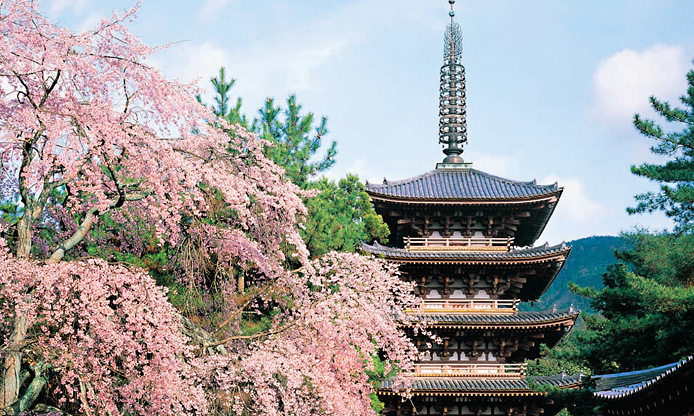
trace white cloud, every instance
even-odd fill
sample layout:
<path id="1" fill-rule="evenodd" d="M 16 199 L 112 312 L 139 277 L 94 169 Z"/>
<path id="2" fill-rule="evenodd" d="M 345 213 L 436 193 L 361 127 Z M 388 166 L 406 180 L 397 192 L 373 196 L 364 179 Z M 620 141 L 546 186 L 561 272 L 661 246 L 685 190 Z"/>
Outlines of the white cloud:
<path id="1" fill-rule="evenodd" d="M 649 96 L 655 96 L 662 100 L 670 101 L 675 100 L 685 91 L 686 86 L 685 75 L 688 65 L 683 49 L 677 46 L 656 45 L 642 52 L 627 49 L 619 52 L 600 62 L 593 76 L 594 102 L 591 109 L 592 116 L 601 123 L 620 128 L 631 127 L 632 116 L 636 113 L 650 113 Z"/>
<path id="2" fill-rule="evenodd" d="M 99 24 L 103 18 L 102 14 L 96 13 L 92 13 L 80 22 L 77 28 L 77 32 L 84 32 L 90 30 L 94 30 Z"/>
<path id="3" fill-rule="evenodd" d="M 78 13 L 82 12 L 91 2 L 91 0 L 49 0 L 49 9 L 51 14 L 58 14 L 64 11 L 69 8 L 72 9 L 73 12 Z"/>
<path id="4" fill-rule="evenodd" d="M 152 64 L 156 67 L 165 72 L 168 77 L 175 77 L 185 82 L 189 82 L 204 76 L 215 76 L 218 72 L 220 67 L 229 62 L 229 55 L 226 50 L 210 42 L 205 42 L 200 44 L 182 43 L 172 45 L 167 49 L 151 58 Z"/>
<path id="5" fill-rule="evenodd" d="M 220 15 L 220 12 L 229 6 L 232 2 L 232 0 L 206 0 L 197 13 L 197 19 L 204 20 L 212 18 Z"/>
<path id="6" fill-rule="evenodd" d="M 323 175 L 324 176 L 331 180 L 338 181 L 343 178 L 348 174 L 354 174 L 358 175 L 361 182 L 368 180 L 373 177 L 373 173 L 364 159 L 356 159 L 349 164 L 345 164 L 338 162 L 332 167 L 326 171 Z"/>
<path id="7" fill-rule="evenodd" d="M 564 217 L 565 220 L 574 223 L 573 225 L 587 225 L 593 222 L 604 219 L 611 214 L 604 205 L 596 201 L 590 199 L 585 190 L 584 184 L 582 180 L 574 177 L 568 178 L 561 178 L 555 175 L 548 175 L 539 182 L 543 184 L 549 184 L 557 182 L 564 190 L 556 210 L 556 217 Z M 555 218 L 554 221 L 562 221 L 562 219 Z"/>
<path id="8" fill-rule="evenodd" d="M 360 55 L 362 46 L 378 34 L 386 31 L 389 24 L 399 19 L 419 25 L 429 21 L 435 10 L 441 8 L 430 5 L 423 7 L 408 7 L 398 2 L 418 4 L 419 0 L 391 0 L 380 2 L 369 0 L 357 0 L 338 7 L 326 8 L 325 13 L 319 13 L 311 23 L 277 28 L 263 32 L 242 43 L 215 43 L 211 42 L 178 44 L 160 54 L 155 61 L 156 66 L 163 69 L 168 75 L 187 81 L 200 77 L 204 79 L 202 87 L 207 88 L 206 77 L 216 75 L 220 66 L 225 65 L 232 76 L 239 81 L 234 85 L 233 95 L 244 97 L 244 109 L 257 108 L 265 97 L 270 96 L 280 99 L 291 93 L 315 92 L 319 93 L 326 89 L 323 80 L 343 70 L 337 61 L 345 58 L 345 53 L 349 48 L 352 57 Z M 224 7 L 232 0 L 207 0 L 198 11 L 198 17 L 203 17 Z M 409 9 L 419 10 L 419 16 L 414 11 Z"/>
<path id="9" fill-rule="evenodd" d="M 519 157 L 503 156 L 494 156 L 484 155 L 473 160 L 473 167 L 482 171 L 489 172 L 493 172 L 494 175 L 507 178 L 516 177 L 519 169 Z"/>

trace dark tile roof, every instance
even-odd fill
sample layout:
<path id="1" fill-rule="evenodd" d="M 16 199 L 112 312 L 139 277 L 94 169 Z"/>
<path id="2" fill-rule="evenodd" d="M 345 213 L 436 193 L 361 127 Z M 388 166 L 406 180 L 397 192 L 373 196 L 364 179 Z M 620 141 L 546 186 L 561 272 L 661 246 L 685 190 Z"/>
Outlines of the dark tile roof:
<path id="1" fill-rule="evenodd" d="M 581 379 L 581 375 L 579 374 L 568 376 L 562 374 L 553 376 L 540 376 L 515 379 L 477 379 L 450 377 L 415 377 L 411 388 L 412 392 L 442 391 L 458 393 L 477 392 L 514 392 L 521 391 L 530 392 L 534 391 L 534 386 L 547 385 L 554 387 L 564 387 L 577 385 Z M 389 389 L 393 388 L 393 380 L 387 380 L 382 385 L 382 389 Z"/>
<path id="2" fill-rule="evenodd" d="M 500 251 L 477 252 L 469 251 L 451 251 L 447 252 L 443 251 L 439 252 L 425 251 L 411 251 L 409 252 L 405 249 L 388 247 L 379 244 L 376 242 L 372 245 L 362 244 L 362 251 L 376 255 L 382 255 L 389 259 L 393 260 L 454 261 L 462 261 L 466 260 L 475 261 L 507 261 L 530 260 L 536 259 L 564 252 L 568 255 L 571 248 L 564 243 L 552 246 L 546 245 L 530 248 L 516 249 L 508 252 Z"/>
<path id="3" fill-rule="evenodd" d="M 427 322 L 433 324 L 438 323 L 464 325 L 502 325 L 507 324 L 512 325 L 525 324 L 536 325 L 558 321 L 570 318 L 575 320 L 578 316 L 578 311 L 568 310 L 555 312 L 518 312 L 514 314 L 492 314 L 470 313 L 453 313 L 443 314 L 431 313 L 407 314 L 411 322 Z"/>
<path id="4" fill-rule="evenodd" d="M 492 175 L 470 168 L 464 169 L 436 169 L 415 177 L 398 181 L 388 181 L 384 179 L 384 184 L 366 184 L 367 192 L 371 194 L 394 198 L 417 200 L 514 200 L 532 198 L 551 195 L 561 192 L 561 188 L 555 183 L 551 185 L 537 185 L 536 181 L 522 182 L 506 179 Z"/>
<path id="5" fill-rule="evenodd" d="M 607 400 L 615 400 L 625 398 L 636 395 L 669 378 L 686 368 L 694 366 L 694 356 L 691 356 L 678 362 L 651 369 L 621 373 L 602 375 L 598 375 L 590 377 L 595 381 L 596 387 L 595 396 Z"/>

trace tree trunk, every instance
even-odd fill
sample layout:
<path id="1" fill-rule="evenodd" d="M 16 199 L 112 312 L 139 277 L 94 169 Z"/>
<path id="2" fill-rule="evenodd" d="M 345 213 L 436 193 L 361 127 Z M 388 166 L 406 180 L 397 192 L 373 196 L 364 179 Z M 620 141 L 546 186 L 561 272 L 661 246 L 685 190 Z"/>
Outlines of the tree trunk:
<path id="1" fill-rule="evenodd" d="M 26 206 L 24 214 L 17 225 L 18 237 L 18 241 L 16 257 L 21 258 L 28 258 L 31 256 L 32 240 L 32 231 L 31 229 L 33 221 L 33 216 L 29 213 L 34 210 L 29 206 Z"/>
<path id="2" fill-rule="evenodd" d="M 25 314 L 20 311 L 14 319 L 12 331 L 8 339 L 7 348 L 7 353 L 4 361 L 2 383 L 2 391 L 0 395 L 0 409 L 6 409 L 10 411 L 10 407 L 19 399 L 19 390 L 21 386 L 20 377 L 23 345 L 27 332 L 27 318 Z M 30 213 L 33 210 L 28 205 L 25 209 L 25 213 L 17 224 L 18 236 L 17 257 L 22 258 L 29 258 L 31 254 L 32 240 L 32 235 L 31 228 L 33 219 Z"/>
<path id="3" fill-rule="evenodd" d="M 3 385 L 2 396 L 0 396 L 0 409 L 8 409 L 18 400 L 20 385 L 20 377 L 23 341 L 25 340 L 27 329 L 27 319 L 25 314 L 18 314 L 14 321 L 13 329 L 8 340 L 8 349 L 4 364 Z"/>

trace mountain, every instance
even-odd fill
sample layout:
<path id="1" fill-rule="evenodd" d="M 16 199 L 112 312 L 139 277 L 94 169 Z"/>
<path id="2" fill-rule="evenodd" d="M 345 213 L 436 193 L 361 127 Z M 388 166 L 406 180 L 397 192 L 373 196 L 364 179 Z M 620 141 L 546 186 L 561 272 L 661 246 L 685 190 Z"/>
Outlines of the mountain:
<path id="1" fill-rule="evenodd" d="M 568 287 L 569 282 L 574 282 L 580 286 L 603 287 L 602 275 L 608 266 L 617 262 L 614 256 L 615 250 L 625 249 L 627 243 L 623 238 L 612 236 L 593 236 L 572 241 L 566 244 L 572 246 L 572 251 L 562 269 L 552 284 L 540 299 L 532 304 L 521 305 L 521 310 L 545 310 L 552 309 L 554 304 L 559 309 L 567 309 L 571 305 L 583 311 L 590 310 L 589 301 L 571 292 Z"/>

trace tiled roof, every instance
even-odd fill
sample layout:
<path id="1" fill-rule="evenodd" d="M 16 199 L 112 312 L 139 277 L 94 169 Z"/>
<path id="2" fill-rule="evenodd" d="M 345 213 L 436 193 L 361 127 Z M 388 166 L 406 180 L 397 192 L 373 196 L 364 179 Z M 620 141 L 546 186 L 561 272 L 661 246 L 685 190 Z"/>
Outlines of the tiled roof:
<path id="1" fill-rule="evenodd" d="M 471 251 L 451 251 L 447 252 L 443 251 L 438 252 L 432 251 L 408 251 L 405 249 L 388 247 L 379 244 L 376 242 L 372 245 L 362 244 L 361 250 L 375 255 L 382 255 L 391 260 L 434 261 L 463 261 L 467 260 L 474 261 L 482 261 L 495 262 L 527 260 L 539 259 L 545 257 L 566 252 L 567 256 L 571 248 L 564 243 L 552 246 L 546 245 L 530 248 L 516 249 L 508 252 L 500 251 L 475 252 Z"/>
<path id="2" fill-rule="evenodd" d="M 578 385 L 582 379 L 580 374 L 569 376 L 561 374 L 554 376 L 542 376 L 530 377 L 519 379 L 472 379 L 466 378 L 444 377 L 439 378 L 433 377 L 415 377 L 411 389 L 412 393 L 423 392 L 433 392 L 472 393 L 476 392 L 493 393 L 535 392 L 534 386 L 546 385 L 554 387 L 566 387 Z M 393 380 L 383 382 L 382 389 L 393 389 Z"/>
<path id="3" fill-rule="evenodd" d="M 412 314 L 407 314 L 411 322 L 427 322 L 433 324 L 439 323 L 444 324 L 467 325 L 515 325 L 522 324 L 537 325 L 548 324 L 569 318 L 576 319 L 580 313 L 570 310 L 555 312 L 518 312 L 514 314 L 492 314 L 470 313 L 459 313 L 437 314 L 430 313 Z"/>
<path id="4" fill-rule="evenodd" d="M 614 374 L 598 375 L 592 377 L 596 384 L 595 396 L 607 400 L 615 400 L 630 397 L 646 390 L 681 371 L 685 368 L 694 366 L 694 356 L 691 356 L 678 362 L 655 368 L 644 370 Z"/>
<path id="5" fill-rule="evenodd" d="M 555 183 L 551 185 L 539 185 L 534 181 L 522 182 L 506 179 L 485 173 L 471 168 L 465 169 L 437 169 L 412 178 L 398 181 L 388 181 L 384 179 L 384 184 L 366 184 L 367 192 L 373 195 L 402 199 L 419 200 L 518 200 L 547 196 L 561 192 L 561 188 Z"/>

